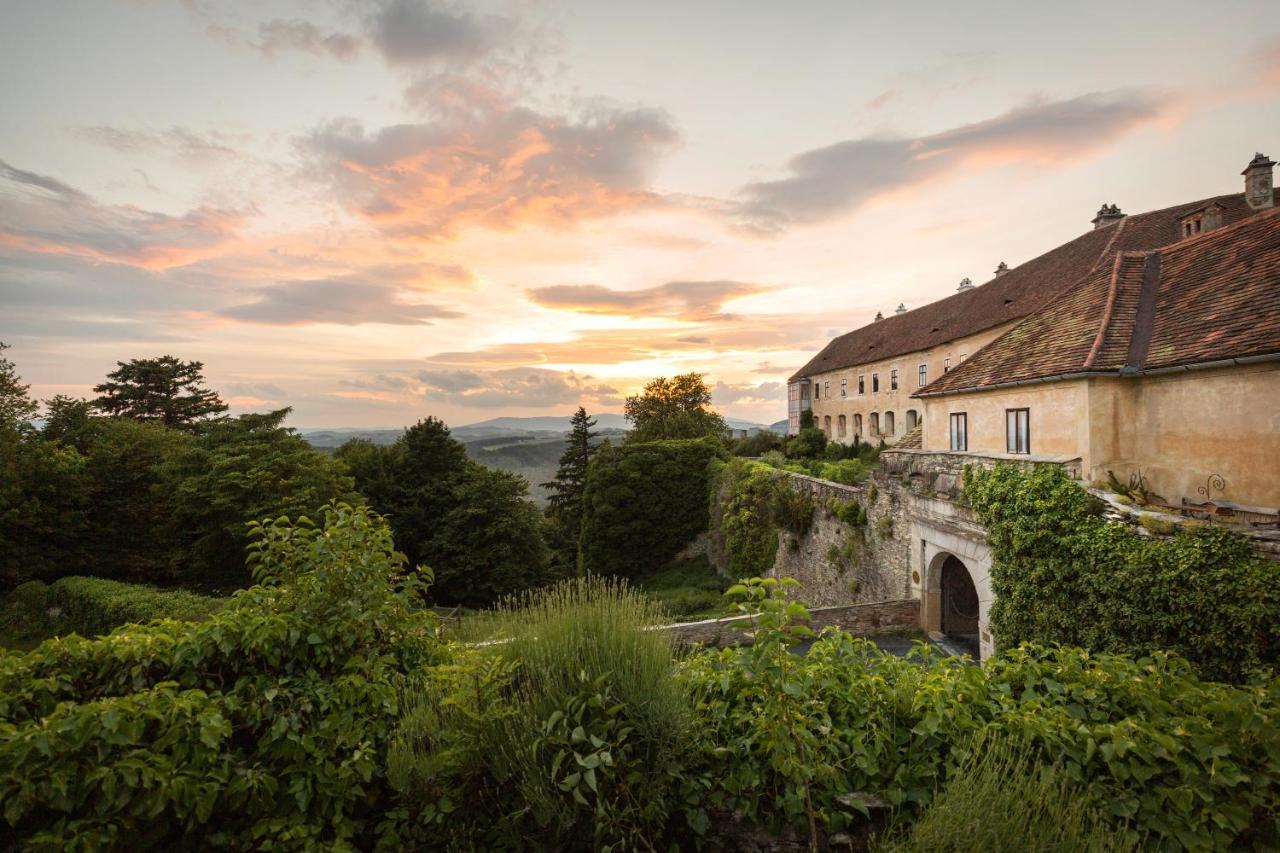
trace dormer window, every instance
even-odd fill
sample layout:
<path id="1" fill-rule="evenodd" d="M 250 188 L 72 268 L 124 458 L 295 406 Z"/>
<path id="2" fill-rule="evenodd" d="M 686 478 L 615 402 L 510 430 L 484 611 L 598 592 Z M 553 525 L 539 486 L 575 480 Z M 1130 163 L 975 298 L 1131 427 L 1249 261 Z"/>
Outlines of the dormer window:
<path id="1" fill-rule="evenodd" d="M 1215 230 L 1222 226 L 1223 208 L 1215 203 L 1204 208 L 1192 212 L 1183 216 L 1181 220 L 1182 238 L 1192 237 L 1202 233 Z"/>

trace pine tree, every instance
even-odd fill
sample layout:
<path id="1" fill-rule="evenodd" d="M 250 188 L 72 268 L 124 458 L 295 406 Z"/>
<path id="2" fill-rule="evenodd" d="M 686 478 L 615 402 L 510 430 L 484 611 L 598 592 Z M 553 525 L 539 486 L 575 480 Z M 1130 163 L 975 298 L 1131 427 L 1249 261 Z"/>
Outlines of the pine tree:
<path id="1" fill-rule="evenodd" d="M 553 481 L 540 485 L 550 491 L 547 515 L 561 526 L 566 539 L 572 542 L 575 549 L 582 516 L 582 502 L 589 462 L 594 452 L 591 441 L 596 435 L 592 430 L 598 421 L 590 418 L 584 408 L 580 406 L 572 417 L 570 434 L 567 441 L 565 450 L 560 459 L 558 470 Z"/>
<path id="2" fill-rule="evenodd" d="M 198 431 L 205 423 L 226 411 L 228 407 L 213 390 L 204 388 L 203 364 L 197 361 L 185 362 L 168 355 L 152 359 L 134 359 L 127 363 L 117 361 L 118 369 L 107 376 L 109 381 L 95 387 L 94 391 L 102 396 L 93 401 L 94 406 L 109 415 L 129 417 L 135 420 L 159 422 L 166 426 L 191 431 Z"/>

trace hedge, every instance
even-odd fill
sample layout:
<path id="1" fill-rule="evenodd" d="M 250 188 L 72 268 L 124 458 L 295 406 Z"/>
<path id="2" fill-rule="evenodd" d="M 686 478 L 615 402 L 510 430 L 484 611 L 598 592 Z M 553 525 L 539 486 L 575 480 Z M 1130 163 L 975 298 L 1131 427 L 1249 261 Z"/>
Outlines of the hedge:
<path id="1" fill-rule="evenodd" d="M 968 468 L 964 493 L 988 532 L 994 562 L 990 578 L 995 599 L 990 620 L 999 645 L 1007 647 L 1029 642 L 1070 645 L 1139 657 L 1156 650 L 1171 650 L 1191 661 L 1206 678 L 1241 682 L 1259 668 L 1273 669 L 1280 659 L 1280 566 L 1255 554 L 1244 539 L 1217 525 L 1179 531 L 1170 540 L 1140 536 L 1123 523 L 1103 518 L 1101 503 L 1055 466 L 1022 467 L 1005 465 L 990 469 Z"/>
<path id="2" fill-rule="evenodd" d="M 678 552 L 708 528 L 708 478 L 710 461 L 727 459 L 729 455 L 722 442 L 713 437 L 628 444 L 618 447 L 603 445 L 594 456 L 589 468 L 584 496 L 584 513 L 579 549 L 579 567 L 586 573 L 636 578 L 665 566 Z"/>
<path id="3" fill-rule="evenodd" d="M 0 617 L 9 636 L 34 639 L 76 633 L 87 637 L 107 634 L 119 626 L 131 623 L 144 623 L 163 618 L 187 621 L 196 621 L 206 618 L 220 607 L 226 600 L 181 590 L 168 590 L 98 578 L 72 576 L 62 578 L 48 585 L 40 581 L 31 581 L 17 587 L 4 602 L 4 615 Z"/>

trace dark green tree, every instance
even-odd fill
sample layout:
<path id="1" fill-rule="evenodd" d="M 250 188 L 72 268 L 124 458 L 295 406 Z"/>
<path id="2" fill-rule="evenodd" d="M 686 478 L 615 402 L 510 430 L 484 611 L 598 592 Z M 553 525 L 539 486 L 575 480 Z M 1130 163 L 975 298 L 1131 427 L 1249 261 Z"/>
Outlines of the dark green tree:
<path id="1" fill-rule="evenodd" d="M 229 408 L 213 390 L 204 388 L 203 363 L 196 361 L 186 362 L 169 355 L 156 358 L 117 362 L 119 368 L 108 375 L 108 381 L 95 387 L 94 391 L 100 395 L 94 402 L 95 407 L 110 415 L 122 416 L 141 421 L 155 421 L 169 427 L 196 432 Z"/>
<path id="2" fill-rule="evenodd" d="M 583 495 L 585 491 L 588 467 L 594 451 L 592 440 L 596 435 L 592 430 L 597 421 L 589 417 L 584 407 L 580 406 L 571 418 L 571 430 L 554 479 L 540 486 L 549 490 L 547 516 L 558 529 L 558 539 L 563 540 L 561 550 L 570 555 L 576 553 L 577 542 L 581 527 Z"/>
<path id="3" fill-rule="evenodd" d="M 625 418 L 633 424 L 625 440 L 630 443 L 675 439 L 689 439 L 707 436 L 723 438 L 727 435 L 727 427 L 722 417 L 711 408 L 711 394 L 701 373 L 691 372 L 670 378 L 658 377 L 648 383 L 642 394 L 628 397 L 624 407 Z"/>
<path id="4" fill-rule="evenodd" d="M 58 395 L 45 402 L 45 415 L 41 433 L 44 438 L 85 453 L 92 442 L 97 424 L 101 419 L 94 418 L 92 403 L 82 398 L 74 398 L 63 395 Z"/>
<path id="5" fill-rule="evenodd" d="M 816 426 L 814 415 L 809 409 L 801 413 L 799 433 L 787 439 L 784 445 L 784 451 L 788 458 L 809 459 L 823 457 L 828 441 L 826 434 Z"/>
<path id="6" fill-rule="evenodd" d="M 414 565 L 428 566 L 434 573 L 433 597 L 442 602 L 487 605 L 502 595 L 535 586 L 547 580 L 547 555 L 541 514 L 527 496 L 528 482 L 516 475 L 489 469 L 469 460 L 464 447 L 452 437 L 445 423 L 430 417 L 408 429 L 393 447 L 383 448 L 355 441 L 341 447 L 335 457 L 353 473 L 357 487 L 378 511 L 388 516 L 397 545 Z"/>
<path id="7" fill-rule="evenodd" d="M 37 405 L 29 395 L 29 384 L 22 383 L 15 364 L 2 354 L 11 346 L 0 341 L 0 424 L 8 424 L 16 426 L 30 420 L 37 413 Z"/>
<path id="8" fill-rule="evenodd" d="M 299 434 L 282 424 L 291 410 L 287 408 L 263 414 L 249 414 L 209 424 L 187 449 L 170 460 L 161 471 L 163 489 L 173 496 L 172 524 L 185 546 L 181 580 L 194 586 L 225 586 L 245 583 L 244 548 L 249 538 L 246 523 L 266 517 L 312 515 L 333 498 L 355 504 L 362 502 L 344 465 L 312 448 Z"/>

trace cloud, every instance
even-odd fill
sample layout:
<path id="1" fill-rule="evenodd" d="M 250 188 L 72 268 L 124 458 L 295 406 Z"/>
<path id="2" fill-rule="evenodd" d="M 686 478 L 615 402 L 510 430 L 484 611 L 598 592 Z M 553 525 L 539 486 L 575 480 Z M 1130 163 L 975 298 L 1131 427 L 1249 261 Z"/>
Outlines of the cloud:
<path id="1" fill-rule="evenodd" d="M 274 19 L 258 25 L 258 40 L 254 46 L 262 54 L 272 57 L 285 50 L 295 50 L 319 56 L 329 56 L 342 60 L 352 59 L 358 54 L 362 43 L 360 37 L 340 32 L 325 33 L 313 23 L 299 19 Z"/>
<path id="2" fill-rule="evenodd" d="M 234 239 L 247 217 L 247 211 L 202 206 L 180 216 L 148 211 L 132 206 L 101 205 L 87 195 L 55 179 L 16 168 L 0 160 L 0 253 L 19 251 L 78 256 L 95 260 L 159 269 L 182 266 L 215 254 Z"/>
<path id="3" fill-rule="evenodd" d="M 508 20 L 494 16 L 484 17 L 423 0 L 391 0 L 378 4 L 366 20 L 366 26 L 371 40 L 390 63 L 419 63 L 441 61 L 470 61 L 478 59 L 495 49 L 512 27 Z"/>
<path id="4" fill-rule="evenodd" d="M 289 395 L 287 391 L 279 386 L 271 383 L 241 383 L 229 383 L 225 389 L 229 394 L 244 397 L 250 397 L 266 401 L 283 401 L 288 399 Z"/>
<path id="5" fill-rule="evenodd" d="M 711 388 L 714 406 L 724 406 L 738 404 L 755 405 L 773 403 L 786 399 L 786 384 L 776 381 L 769 381 L 757 384 L 747 384 L 717 383 Z"/>
<path id="6" fill-rule="evenodd" d="M 617 389 L 607 385 L 590 383 L 590 377 L 580 376 L 573 371 L 563 372 L 537 368 L 516 368 L 485 371 L 466 369 L 432 369 L 419 371 L 416 375 L 428 396 L 445 395 L 450 403 L 474 407 L 518 407 L 541 408 L 579 403 L 589 399 L 596 405 L 617 405 L 621 402 Z"/>
<path id="7" fill-rule="evenodd" d="M 968 169 L 1007 164 L 1061 164 L 1091 157 L 1131 131 L 1165 117 L 1175 105 L 1171 97 L 1135 89 L 1104 93 L 1095 93 L 1058 101 L 1036 101 L 1016 108 L 1000 116 L 931 135 L 918 137 L 873 137 L 843 141 L 797 155 L 787 163 L 788 175 L 782 179 L 752 183 L 743 188 L 745 202 L 736 210 L 740 220 L 748 228 L 763 233 L 775 233 L 794 225 L 822 221 L 853 212 L 873 199 L 924 183 L 954 177 Z"/>
<path id="8" fill-rule="evenodd" d="M 298 325 L 324 323 L 355 325 L 374 323 L 401 325 L 431 324 L 432 320 L 461 317 L 459 312 L 437 306 L 403 301 L 394 287 L 342 279 L 293 281 L 259 289 L 255 301 L 222 309 L 218 315 L 243 322 L 273 325 Z"/>
<path id="9" fill-rule="evenodd" d="M 678 136 L 666 114 L 658 110 L 598 108 L 577 119 L 547 116 L 522 107 L 474 119 L 390 126 L 370 135 L 354 120 L 334 121 L 298 141 L 313 176 L 330 185 L 343 205 L 389 233 L 420 237 L 448 236 L 465 223 L 506 230 L 526 223 L 563 226 L 625 210 L 656 205 L 660 198 L 647 189 L 648 177 L 659 156 L 674 144 Z"/>
<path id="10" fill-rule="evenodd" d="M 197 164 L 214 160 L 232 159 L 240 155 L 230 144 L 232 138 L 216 131 L 204 135 L 183 127 L 175 126 L 163 131 L 118 128 L 106 125 L 81 128 L 76 134 L 82 138 L 126 154 L 144 154 L 159 153 L 190 163 Z"/>
<path id="11" fill-rule="evenodd" d="M 733 299 L 767 291 L 769 287 L 750 283 L 724 280 L 720 281 L 676 281 L 641 290 L 620 291 L 597 285 L 560 285 L 528 290 L 529 299 L 545 307 L 571 310 L 585 313 L 640 317 L 651 316 L 665 316 L 686 319 L 705 319 L 718 315 L 723 304 Z"/>

